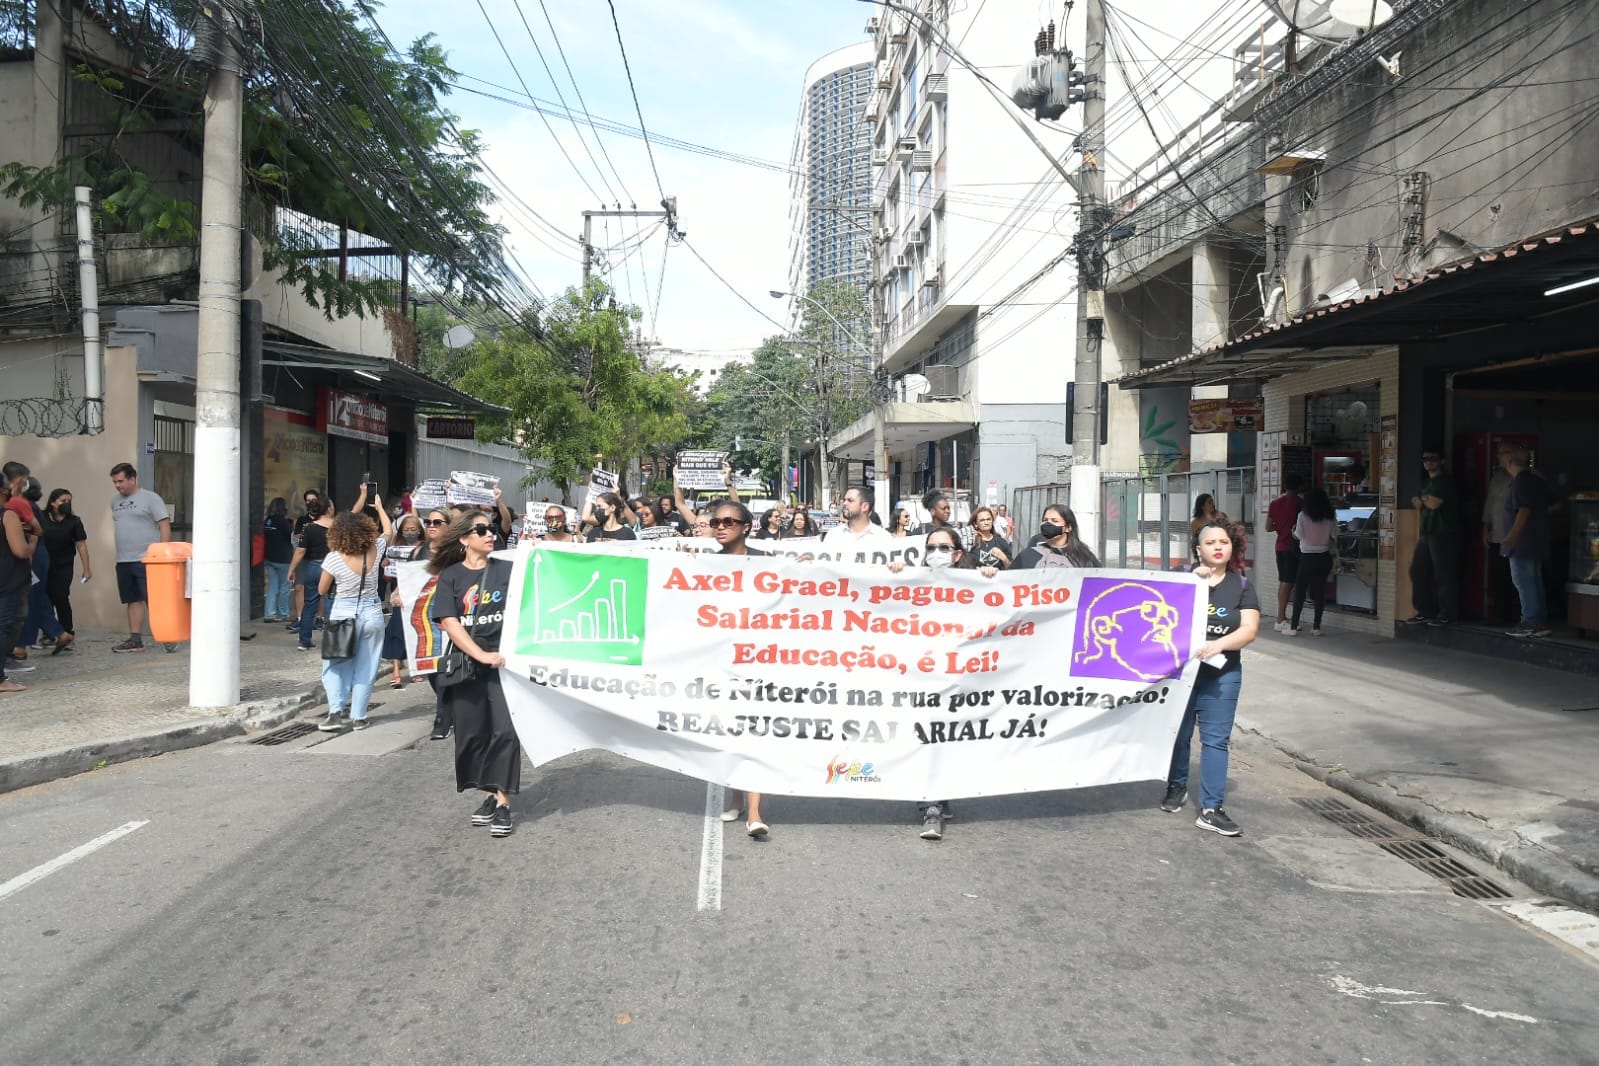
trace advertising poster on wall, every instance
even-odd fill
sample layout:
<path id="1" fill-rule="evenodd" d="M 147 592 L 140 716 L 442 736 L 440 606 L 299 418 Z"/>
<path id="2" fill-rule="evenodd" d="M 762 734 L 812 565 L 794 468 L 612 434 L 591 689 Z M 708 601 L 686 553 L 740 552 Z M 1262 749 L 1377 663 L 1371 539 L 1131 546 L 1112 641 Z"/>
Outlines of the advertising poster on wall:
<path id="1" fill-rule="evenodd" d="M 266 405 L 263 412 L 264 488 L 263 504 L 269 503 L 272 498 L 282 496 L 287 501 L 291 515 L 303 513 L 302 495 L 308 488 L 326 492 L 327 469 L 327 437 L 316 429 L 314 415 Z"/>

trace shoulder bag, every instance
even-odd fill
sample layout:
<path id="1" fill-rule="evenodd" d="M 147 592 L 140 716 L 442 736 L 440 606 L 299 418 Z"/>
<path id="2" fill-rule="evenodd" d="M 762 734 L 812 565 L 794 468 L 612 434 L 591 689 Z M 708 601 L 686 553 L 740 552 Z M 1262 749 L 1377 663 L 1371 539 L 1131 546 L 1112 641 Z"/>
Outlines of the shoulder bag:
<path id="1" fill-rule="evenodd" d="M 356 617 L 352 617 L 325 621 L 321 645 L 321 657 L 325 660 L 346 660 L 354 657 L 356 636 Z M 367 563 L 364 554 L 360 582 L 356 594 L 358 610 L 367 570 Z"/>
<path id="2" fill-rule="evenodd" d="M 474 680 L 479 676 L 480 664 L 452 643 L 440 658 L 437 670 L 438 683 L 440 690 Z M 475 615 L 476 605 L 463 622 L 467 622 Z M 479 582 L 486 581 L 488 570 L 485 566 L 484 578 Z"/>

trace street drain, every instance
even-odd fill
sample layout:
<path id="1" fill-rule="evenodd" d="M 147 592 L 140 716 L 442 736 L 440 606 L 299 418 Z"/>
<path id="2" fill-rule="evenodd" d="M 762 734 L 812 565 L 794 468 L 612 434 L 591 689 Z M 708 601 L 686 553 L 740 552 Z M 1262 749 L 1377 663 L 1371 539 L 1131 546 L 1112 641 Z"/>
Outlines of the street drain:
<path id="1" fill-rule="evenodd" d="M 311 734 L 317 730 L 317 724 L 313 722 L 296 722 L 251 740 L 249 744 L 263 746 L 276 746 L 285 744 L 295 739 Z"/>
<path id="2" fill-rule="evenodd" d="M 1376 821 L 1360 811 L 1332 798 L 1296 798 L 1295 803 L 1340 826 L 1354 835 L 1372 841 L 1383 850 L 1447 884 L 1456 895 L 1475 900 L 1509 899 L 1514 897 L 1507 890 L 1461 863 L 1414 831 Z"/>

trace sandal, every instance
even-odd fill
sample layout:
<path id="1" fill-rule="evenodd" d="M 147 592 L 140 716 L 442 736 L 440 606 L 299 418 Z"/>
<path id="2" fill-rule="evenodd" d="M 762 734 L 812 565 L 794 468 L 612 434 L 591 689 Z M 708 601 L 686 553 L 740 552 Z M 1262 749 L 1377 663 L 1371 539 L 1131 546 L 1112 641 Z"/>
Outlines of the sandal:
<path id="1" fill-rule="evenodd" d="M 400 679 L 393 679 L 390 683 L 389 688 L 397 690 L 403 688 L 403 681 Z"/>

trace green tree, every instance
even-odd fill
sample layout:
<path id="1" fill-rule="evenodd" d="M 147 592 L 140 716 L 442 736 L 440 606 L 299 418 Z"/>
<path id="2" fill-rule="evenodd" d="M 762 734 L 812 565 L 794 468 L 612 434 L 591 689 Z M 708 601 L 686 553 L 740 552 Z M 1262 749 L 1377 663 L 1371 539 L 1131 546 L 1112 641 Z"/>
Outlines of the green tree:
<path id="1" fill-rule="evenodd" d="M 507 407 L 512 414 L 501 424 L 480 424 L 480 435 L 513 440 L 528 458 L 548 465 L 548 475 L 564 486 L 569 501 L 572 482 L 585 478 L 597 461 L 612 470 L 624 470 L 629 459 L 667 450 L 690 437 L 689 413 L 695 401 L 687 380 L 669 369 L 648 370 L 627 341 L 638 311 L 617 305 L 605 283 L 594 278 L 584 290 L 569 288 L 546 312 L 537 332 L 521 327 L 509 329 L 498 339 L 480 339 L 469 350 L 472 360 L 457 384 L 485 400 Z"/>
<path id="2" fill-rule="evenodd" d="M 329 317 L 377 312 L 393 297 L 393 283 L 351 271 L 343 278 L 325 252 L 330 242 L 326 227 L 308 227 L 269 209 L 288 208 L 334 227 L 343 226 L 381 239 L 413 255 L 416 272 L 468 299 L 499 301 L 504 275 L 502 232 L 487 216 L 490 194 L 480 179 L 483 146 L 476 132 L 462 129 L 439 102 L 451 89 L 457 75 L 430 34 L 398 52 L 372 21 L 372 1 L 276 0 L 238 7 L 252 21 L 241 37 L 248 68 L 244 141 L 247 198 L 265 210 L 247 211 L 247 223 L 262 244 L 265 262 Z M 42 167 L 13 162 L 0 166 L 0 193 L 23 205 L 70 212 L 73 185 L 93 187 L 102 230 L 138 234 L 153 245 L 192 243 L 197 237 L 199 185 L 149 161 L 169 159 L 172 147 L 193 153 L 202 141 L 205 68 L 194 56 L 190 34 L 203 8 L 191 0 L 121 0 L 96 7 L 95 32 L 109 34 L 118 54 L 72 67 L 73 94 L 97 117 L 93 135 L 73 137 L 57 162 Z M 0 0 L 0 30 L 5 42 L 29 40 L 32 11 L 18 0 Z"/>

